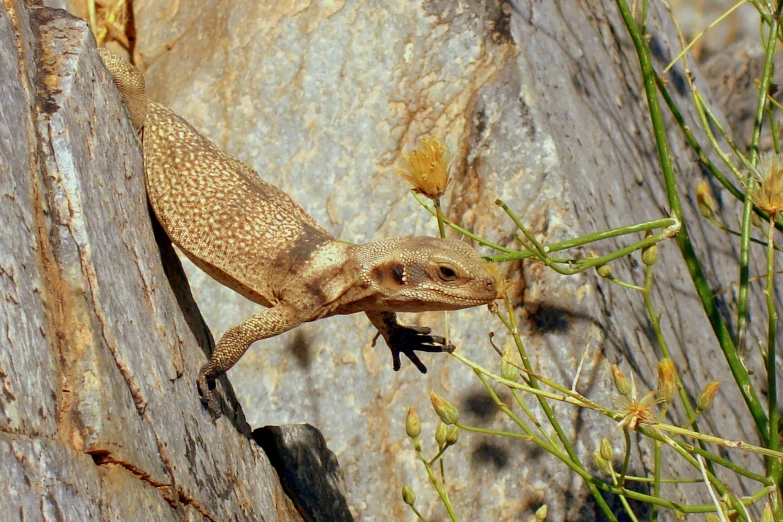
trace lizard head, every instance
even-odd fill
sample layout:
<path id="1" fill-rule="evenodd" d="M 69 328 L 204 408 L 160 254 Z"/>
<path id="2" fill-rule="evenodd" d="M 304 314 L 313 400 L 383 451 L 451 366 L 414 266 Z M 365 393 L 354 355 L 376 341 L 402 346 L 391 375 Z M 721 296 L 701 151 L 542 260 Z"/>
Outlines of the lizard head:
<path id="1" fill-rule="evenodd" d="M 488 304 L 497 298 L 498 290 L 496 281 L 487 270 L 484 263 L 473 248 L 461 241 L 428 237 L 397 237 L 356 247 L 362 250 L 362 280 L 374 290 L 374 298 L 382 309 L 404 312 L 454 310 Z"/>

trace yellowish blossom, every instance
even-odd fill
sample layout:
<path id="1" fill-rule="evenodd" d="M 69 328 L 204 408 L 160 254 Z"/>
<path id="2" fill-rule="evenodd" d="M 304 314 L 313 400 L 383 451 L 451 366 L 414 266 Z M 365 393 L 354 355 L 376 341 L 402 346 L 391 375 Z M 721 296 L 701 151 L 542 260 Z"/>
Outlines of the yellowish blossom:
<path id="1" fill-rule="evenodd" d="M 397 174 L 410 183 L 415 191 L 429 198 L 434 199 L 440 198 L 445 191 L 450 181 L 450 171 L 455 155 L 440 140 L 438 136 L 424 136 L 420 147 L 409 154 L 403 154 L 403 168 Z"/>
<path id="2" fill-rule="evenodd" d="M 640 399 L 638 397 L 636 386 L 632 375 L 630 382 L 630 392 L 616 396 L 615 400 L 621 413 L 625 416 L 615 429 L 617 429 L 627 426 L 630 430 L 635 430 L 638 424 L 651 424 L 655 421 L 657 400 L 655 391 L 648 392 L 645 396 Z M 617 377 L 615 374 L 615 380 L 617 383 Z"/>
<path id="3" fill-rule="evenodd" d="M 668 403 L 673 400 L 676 389 L 675 369 L 673 361 L 669 358 L 664 358 L 659 361 L 657 366 L 658 372 L 657 390 L 656 391 L 657 397 L 663 402 Z"/>
<path id="4" fill-rule="evenodd" d="M 699 181 L 696 186 L 696 196 L 698 208 L 702 216 L 709 219 L 712 219 L 716 210 L 716 205 L 708 184 L 704 181 Z"/>
<path id="5" fill-rule="evenodd" d="M 780 154 L 766 153 L 760 156 L 757 166 L 751 173 L 747 190 L 752 203 L 760 209 L 774 216 L 783 212 L 783 159 Z"/>
<path id="6" fill-rule="evenodd" d="M 720 383 L 716 379 L 708 383 L 702 390 L 697 398 L 697 411 L 703 411 L 709 409 L 718 391 Z"/>
<path id="7" fill-rule="evenodd" d="M 635 394 L 630 396 L 622 396 L 618 397 L 618 405 L 621 411 L 625 416 L 618 426 L 618 428 L 625 426 L 634 431 L 638 424 L 650 424 L 654 422 L 656 414 L 656 406 L 657 402 L 654 390 L 650 391 L 645 396 L 638 400 Z"/>

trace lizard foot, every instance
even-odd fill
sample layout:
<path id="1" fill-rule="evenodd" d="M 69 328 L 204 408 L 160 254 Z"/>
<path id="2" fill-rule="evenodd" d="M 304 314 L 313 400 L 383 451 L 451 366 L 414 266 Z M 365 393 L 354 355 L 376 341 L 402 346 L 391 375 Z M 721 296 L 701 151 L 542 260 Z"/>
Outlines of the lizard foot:
<path id="1" fill-rule="evenodd" d="M 215 387 L 215 380 L 208 380 L 207 375 L 208 365 L 206 365 L 201 368 L 197 381 L 198 388 L 201 400 L 206 406 L 213 420 L 217 420 L 221 416 L 220 401 L 213 391 Z"/>
<path id="2" fill-rule="evenodd" d="M 430 335 L 431 330 L 429 327 L 409 326 L 399 326 L 392 331 L 387 341 L 387 343 L 392 353 L 394 371 L 399 371 L 401 366 L 400 354 L 404 354 L 416 367 L 422 373 L 427 373 L 427 368 L 421 361 L 415 352 L 417 351 L 434 353 L 441 352 L 451 353 L 456 348 L 452 345 L 447 343 L 445 337 Z"/>

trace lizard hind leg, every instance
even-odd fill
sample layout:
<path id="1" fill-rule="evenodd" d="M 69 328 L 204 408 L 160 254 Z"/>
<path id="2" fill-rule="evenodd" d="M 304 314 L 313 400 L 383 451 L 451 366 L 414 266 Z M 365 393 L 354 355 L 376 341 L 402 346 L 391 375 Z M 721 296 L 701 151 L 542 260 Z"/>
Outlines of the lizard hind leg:
<path id="1" fill-rule="evenodd" d="M 219 340 L 209 361 L 201 367 L 197 380 L 197 384 L 201 397 L 213 419 L 219 418 L 221 414 L 219 400 L 213 391 L 215 379 L 230 369 L 244 354 L 255 341 L 276 336 L 299 325 L 303 322 L 291 308 L 281 303 L 272 308 L 262 310 L 241 323 L 229 329 Z"/>

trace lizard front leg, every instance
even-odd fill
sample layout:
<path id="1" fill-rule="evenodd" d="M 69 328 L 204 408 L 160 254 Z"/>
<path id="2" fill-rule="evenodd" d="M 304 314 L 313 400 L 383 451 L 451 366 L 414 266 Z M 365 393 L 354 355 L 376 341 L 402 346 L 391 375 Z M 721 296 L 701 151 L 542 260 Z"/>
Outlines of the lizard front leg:
<path id="1" fill-rule="evenodd" d="M 200 369 L 197 381 L 198 388 L 201 395 L 201 399 L 206 405 L 213 418 L 217 419 L 221 416 L 219 401 L 213 394 L 212 389 L 215 379 L 230 369 L 242 356 L 253 342 L 276 336 L 297 326 L 303 322 L 296 312 L 289 306 L 282 302 L 271 308 L 262 310 L 240 324 L 229 329 L 219 340 L 209 362 Z"/>
<path id="2" fill-rule="evenodd" d="M 456 347 L 447 343 L 444 337 L 430 335 L 431 329 L 427 327 L 409 326 L 404 326 L 398 323 L 395 312 L 385 312 L 365 311 L 367 316 L 386 342 L 392 353 L 394 370 L 398 371 L 401 367 L 400 354 L 406 355 L 421 373 L 428 373 L 426 368 L 414 351 L 433 352 L 452 352 Z"/>

